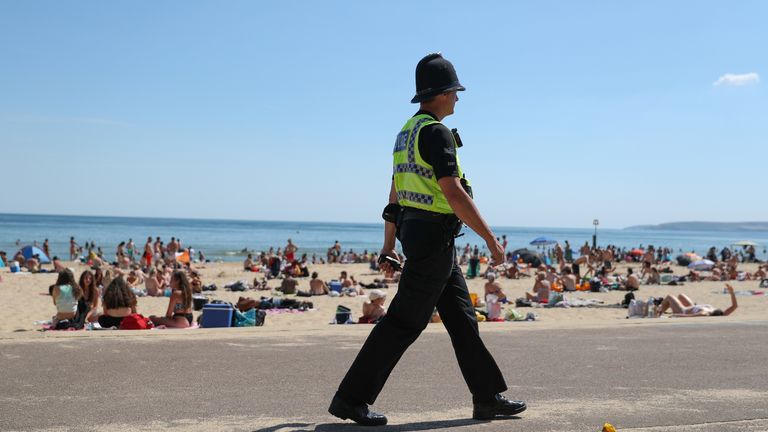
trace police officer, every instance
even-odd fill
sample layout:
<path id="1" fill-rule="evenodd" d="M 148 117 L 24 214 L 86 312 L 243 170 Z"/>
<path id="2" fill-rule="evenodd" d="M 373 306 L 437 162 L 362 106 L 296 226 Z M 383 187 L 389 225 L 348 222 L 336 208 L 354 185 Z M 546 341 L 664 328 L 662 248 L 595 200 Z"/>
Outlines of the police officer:
<path id="1" fill-rule="evenodd" d="M 502 373 L 480 338 L 476 317 L 464 278 L 456 262 L 454 239 L 464 222 L 484 239 L 495 263 L 504 262 L 504 250 L 480 214 L 472 199 L 471 188 L 460 167 L 456 149 L 462 145 L 457 133 L 446 128 L 440 120 L 453 113 L 458 91 L 466 90 L 459 82 L 453 65 L 440 54 L 428 54 L 416 66 L 416 94 L 411 103 L 420 103 L 420 109 L 405 125 L 397 136 L 394 151 L 394 173 L 389 198 L 389 204 L 385 209 L 385 240 L 381 255 L 382 267 L 399 266 L 395 249 L 395 237 L 400 240 L 406 259 L 398 289 L 384 318 L 375 326 L 340 385 L 328 411 L 339 418 L 352 420 L 361 425 L 383 425 L 388 422 L 386 416 L 369 411 L 368 405 L 374 402 L 399 359 L 425 328 L 436 306 L 451 339 L 461 371 L 473 398 L 473 418 L 486 420 L 520 413 L 526 409 L 525 402 L 508 400 L 499 394 L 507 389 Z"/>

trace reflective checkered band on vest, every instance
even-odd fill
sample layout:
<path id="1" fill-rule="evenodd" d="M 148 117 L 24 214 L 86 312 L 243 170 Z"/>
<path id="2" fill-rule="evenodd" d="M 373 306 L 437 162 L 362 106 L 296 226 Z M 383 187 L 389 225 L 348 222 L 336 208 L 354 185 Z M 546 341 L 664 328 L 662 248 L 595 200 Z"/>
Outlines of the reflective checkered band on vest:
<path id="1" fill-rule="evenodd" d="M 401 151 L 403 151 L 406 149 L 408 136 L 410 131 L 406 130 L 401 132 L 397 135 L 396 141 L 393 152 L 394 153 Z"/>
<path id="2" fill-rule="evenodd" d="M 411 130 L 407 145 L 407 154 L 409 163 L 416 163 L 415 154 L 415 139 L 423 124 L 429 121 L 433 121 L 432 119 L 424 118 L 417 121 L 417 122 Z"/>
<path id="3" fill-rule="evenodd" d="M 422 204 L 429 205 L 433 205 L 433 197 L 430 195 L 424 194 L 408 191 L 397 191 L 397 196 L 398 200 L 405 200 Z"/>
<path id="4" fill-rule="evenodd" d="M 394 170 L 395 173 L 413 173 L 421 176 L 427 178 L 432 178 L 433 174 L 432 170 L 426 167 L 419 165 L 415 163 L 407 163 L 395 165 Z"/>

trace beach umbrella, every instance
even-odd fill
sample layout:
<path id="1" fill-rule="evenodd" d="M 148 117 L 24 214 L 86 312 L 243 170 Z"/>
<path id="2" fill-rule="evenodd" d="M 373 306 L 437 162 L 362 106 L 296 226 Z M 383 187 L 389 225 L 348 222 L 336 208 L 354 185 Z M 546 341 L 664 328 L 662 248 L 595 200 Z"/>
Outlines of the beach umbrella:
<path id="1" fill-rule="evenodd" d="M 521 248 L 523 249 L 518 249 L 512 252 L 513 255 L 517 255 L 518 259 L 522 259 L 524 263 L 531 265 L 535 267 L 539 266 L 540 264 L 544 263 L 543 257 L 538 253 L 525 248 Z"/>
<path id="2" fill-rule="evenodd" d="M 44 252 L 44 251 L 35 246 L 29 245 L 23 247 L 20 251 L 27 260 L 35 255 L 39 255 L 39 260 L 41 264 L 46 264 L 51 262 L 48 256 Z"/>
<path id="3" fill-rule="evenodd" d="M 732 244 L 732 246 L 757 246 L 757 243 L 751 241 L 745 240 L 741 240 L 743 241 L 739 241 Z"/>
<path id="4" fill-rule="evenodd" d="M 558 243 L 557 242 L 557 241 L 551 238 L 546 236 L 542 236 L 535 239 L 529 243 L 530 245 L 539 246 L 544 246 L 554 244 Z"/>
<path id="5" fill-rule="evenodd" d="M 637 256 L 641 256 L 645 254 L 645 252 L 643 249 L 635 248 L 637 249 L 632 249 L 629 253 L 630 255 Z"/>
<path id="6" fill-rule="evenodd" d="M 714 266 L 714 262 L 711 261 L 706 259 L 702 259 L 695 261 L 691 262 L 688 266 L 688 268 L 695 270 L 709 270 Z"/>

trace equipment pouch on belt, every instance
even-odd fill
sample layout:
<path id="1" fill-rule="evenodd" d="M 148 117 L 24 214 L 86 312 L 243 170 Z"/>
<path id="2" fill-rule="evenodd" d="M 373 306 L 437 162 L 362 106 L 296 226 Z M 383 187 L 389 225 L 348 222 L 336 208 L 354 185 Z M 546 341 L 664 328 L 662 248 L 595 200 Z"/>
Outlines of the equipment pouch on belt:
<path id="1" fill-rule="evenodd" d="M 389 203 L 384 209 L 382 214 L 382 218 L 387 222 L 397 224 L 400 216 L 401 211 L 402 207 L 396 203 Z"/>

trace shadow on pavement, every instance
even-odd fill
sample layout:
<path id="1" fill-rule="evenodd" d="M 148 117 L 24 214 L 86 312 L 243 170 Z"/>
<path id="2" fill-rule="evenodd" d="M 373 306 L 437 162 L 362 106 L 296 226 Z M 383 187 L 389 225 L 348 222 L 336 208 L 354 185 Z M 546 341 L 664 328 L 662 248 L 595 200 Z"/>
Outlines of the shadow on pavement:
<path id="1" fill-rule="evenodd" d="M 345 431 L 349 432 L 358 431 L 370 431 L 374 430 L 378 432 L 404 432 L 443 429 L 488 423 L 487 421 L 481 421 L 470 419 L 453 419 L 455 420 L 433 421 L 417 422 L 400 424 L 383 426 L 374 428 L 361 426 L 351 423 L 342 423 L 318 424 L 313 432 L 322 432 Z M 512 419 L 518 417 L 508 417 Z"/>
<path id="2" fill-rule="evenodd" d="M 254 432 L 274 432 L 284 428 L 301 428 L 311 426 L 311 424 L 307 423 L 286 423 L 260 429 L 253 431 Z M 311 432 L 313 429 L 295 429 L 297 430 L 292 430 L 292 432 Z"/>

